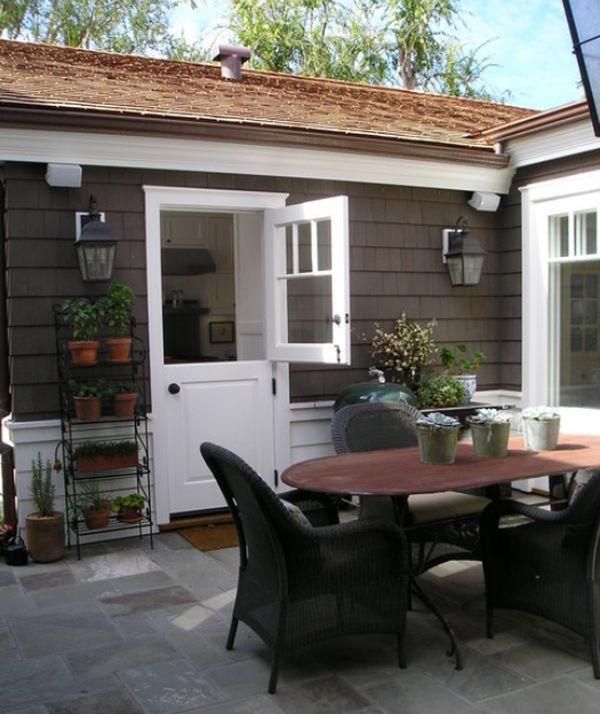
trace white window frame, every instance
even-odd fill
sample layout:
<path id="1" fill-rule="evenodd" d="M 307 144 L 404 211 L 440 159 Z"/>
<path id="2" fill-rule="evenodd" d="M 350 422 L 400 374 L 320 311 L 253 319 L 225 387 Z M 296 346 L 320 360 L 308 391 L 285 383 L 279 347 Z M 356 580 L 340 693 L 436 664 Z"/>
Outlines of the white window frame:
<path id="1" fill-rule="evenodd" d="M 523 310 L 522 339 L 523 357 L 522 367 L 523 406 L 547 404 L 551 397 L 551 371 L 555 366 L 556 356 L 550 354 L 552 326 L 549 317 L 550 284 L 548 226 L 549 217 L 558 214 L 597 209 L 600 217 L 600 171 L 593 171 L 553 180 L 532 184 L 522 188 L 522 223 L 523 251 L 522 274 Z M 553 259 L 553 262 L 585 262 L 599 259 L 596 254 L 592 256 L 573 257 Z"/>
<path id="2" fill-rule="evenodd" d="M 350 364 L 349 227 L 347 196 L 338 196 L 265 211 L 264 227 L 265 232 L 266 320 L 267 358 L 274 361 L 338 364 Z M 331 277 L 331 297 L 332 341 L 327 343 L 291 343 L 287 341 L 287 281 L 315 277 Z M 331 220 L 331 268 L 326 270 L 320 270 L 317 257 L 316 223 L 323 220 Z M 301 272 L 298 263 L 298 242 L 297 227 L 298 223 L 311 223 L 311 272 Z M 291 225 L 293 230 L 293 261 L 292 273 L 287 273 L 285 232 L 282 227 Z"/>

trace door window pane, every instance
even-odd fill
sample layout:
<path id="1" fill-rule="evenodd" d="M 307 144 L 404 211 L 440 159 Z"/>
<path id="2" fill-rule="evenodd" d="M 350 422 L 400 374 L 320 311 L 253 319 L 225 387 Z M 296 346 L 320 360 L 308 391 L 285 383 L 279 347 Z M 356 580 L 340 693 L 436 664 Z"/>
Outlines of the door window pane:
<path id="1" fill-rule="evenodd" d="M 568 226 L 568 215 L 557 215 L 549 217 L 550 257 L 565 257 L 569 255 Z"/>
<path id="2" fill-rule="evenodd" d="M 313 272 L 311 244 L 311 223 L 302 223 L 297 225 L 298 233 L 299 267 L 298 272 L 303 273 Z"/>
<path id="3" fill-rule="evenodd" d="M 575 255 L 594 255 L 597 251 L 597 216 L 596 211 L 587 211 L 583 212 L 574 212 L 574 239 Z"/>
<path id="4" fill-rule="evenodd" d="M 314 277 L 305 277 L 287 281 L 287 307 L 288 329 L 287 341 L 294 343 L 304 343 L 319 344 L 331 342 L 333 338 L 331 307 L 332 301 L 331 276 L 316 276 Z"/>

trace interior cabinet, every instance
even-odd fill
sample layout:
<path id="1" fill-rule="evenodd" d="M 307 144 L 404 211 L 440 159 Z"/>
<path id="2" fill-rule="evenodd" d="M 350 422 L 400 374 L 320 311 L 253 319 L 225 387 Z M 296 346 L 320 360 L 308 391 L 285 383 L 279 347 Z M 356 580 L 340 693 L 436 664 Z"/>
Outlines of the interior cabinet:
<path id="1" fill-rule="evenodd" d="M 54 308 L 60 413 L 61 439 L 65 493 L 65 509 L 68 547 L 76 546 L 78 558 L 81 558 L 81 546 L 93 536 L 119 534 L 126 531 L 137 531 L 140 537 L 147 536 L 153 548 L 153 532 L 151 478 L 147 408 L 146 350 L 143 342 L 135 333 L 135 320 L 131 320 L 130 333 L 132 340 L 131 360 L 123 363 L 109 361 L 101 343 L 98 359 L 93 366 L 74 366 L 68 349 L 69 331 L 64 321 L 59 305 Z M 74 407 L 72 389 L 69 383 L 72 379 L 79 384 L 91 384 L 101 379 L 106 382 L 135 388 L 139 396 L 132 417 L 119 417 L 114 415 L 111 397 L 103 399 L 100 419 L 90 421 L 77 418 Z M 134 493 L 143 496 L 146 501 L 139 520 L 135 522 L 124 522 L 113 512 L 106 527 L 89 529 L 83 516 L 82 503 L 86 486 L 94 481 L 103 498 L 109 499 Z M 90 469 L 81 462 L 79 468 L 76 456 L 77 447 L 88 442 L 120 442 L 131 441 L 137 445 L 137 457 L 133 456 L 129 465 L 116 468 L 106 468 L 101 464 Z"/>

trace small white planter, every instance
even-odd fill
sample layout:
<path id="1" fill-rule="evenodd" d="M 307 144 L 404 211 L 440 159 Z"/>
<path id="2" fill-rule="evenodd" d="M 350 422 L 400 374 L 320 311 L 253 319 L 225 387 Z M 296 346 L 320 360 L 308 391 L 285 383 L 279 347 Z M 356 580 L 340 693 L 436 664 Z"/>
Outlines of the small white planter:
<path id="1" fill-rule="evenodd" d="M 464 386 L 466 394 L 465 398 L 467 403 L 470 402 L 477 389 L 477 374 L 460 374 L 462 375 L 457 375 L 453 378 L 460 382 Z"/>
<path id="2" fill-rule="evenodd" d="M 554 450 L 557 446 L 560 428 L 560 417 L 542 420 L 523 417 L 523 433 L 525 448 L 532 451 L 537 451 Z"/>

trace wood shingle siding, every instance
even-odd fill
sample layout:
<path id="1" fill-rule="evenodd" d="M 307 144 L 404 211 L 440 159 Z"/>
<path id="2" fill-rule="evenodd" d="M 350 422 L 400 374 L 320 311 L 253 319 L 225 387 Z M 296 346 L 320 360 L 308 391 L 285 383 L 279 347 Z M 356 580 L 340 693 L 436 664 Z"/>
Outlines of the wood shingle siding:
<path id="1" fill-rule="evenodd" d="M 443 344 L 465 341 L 488 355 L 488 361 L 480 370 L 480 388 L 514 387 L 519 384 L 520 313 L 515 302 L 519 294 L 519 248 L 518 227 L 504 225 L 504 213 L 481 213 L 467 206 L 468 192 L 341 182 L 184 172 L 83 167 L 82 189 L 50 188 L 44 180 L 45 164 L 5 164 L 1 170 L 6 191 L 5 202 L 6 245 L 8 262 L 8 306 L 14 415 L 18 421 L 57 416 L 57 397 L 52 306 L 68 296 L 103 293 L 107 286 L 81 283 L 74 247 L 75 211 L 85 211 L 92 193 L 111 226 L 122 239 L 118 246 L 114 278 L 131 286 L 136 293 L 135 312 L 142 336 L 147 340 L 144 195 L 142 185 L 184 186 L 202 188 L 290 192 L 289 204 L 340 194 L 349 195 L 350 217 L 351 303 L 353 334 L 352 366 L 343 368 L 300 365 L 291 367 L 291 393 L 293 401 L 330 398 L 350 382 L 363 380 L 371 360 L 361 334 L 372 334 L 376 320 L 389 327 L 402 311 L 418 320 L 438 319 L 436 339 Z M 442 261 L 441 230 L 453 226 L 460 215 L 467 216 L 472 233 L 489 253 L 480 286 L 453 289 Z M 509 280 L 500 274 L 510 266 Z"/>

